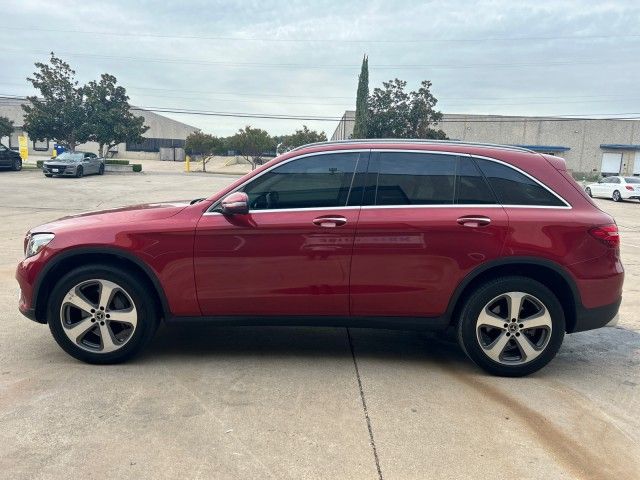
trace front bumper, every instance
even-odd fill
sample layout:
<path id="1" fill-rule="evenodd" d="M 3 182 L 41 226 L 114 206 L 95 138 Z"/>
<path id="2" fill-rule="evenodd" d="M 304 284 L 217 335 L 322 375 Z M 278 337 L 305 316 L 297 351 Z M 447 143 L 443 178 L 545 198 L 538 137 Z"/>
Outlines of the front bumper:
<path id="1" fill-rule="evenodd" d="M 18 264 L 16 271 L 15 277 L 19 285 L 19 295 L 18 308 L 21 313 L 28 318 L 39 323 L 46 323 L 46 318 L 38 318 L 36 310 L 36 300 L 34 297 L 34 287 L 35 281 L 41 270 L 41 264 L 37 259 L 38 255 L 27 258 Z M 44 317 L 44 315 L 39 316 Z"/>
<path id="2" fill-rule="evenodd" d="M 70 166 L 63 166 L 49 165 L 43 164 L 43 173 L 49 175 L 74 176 L 76 175 L 77 169 L 76 165 Z"/>

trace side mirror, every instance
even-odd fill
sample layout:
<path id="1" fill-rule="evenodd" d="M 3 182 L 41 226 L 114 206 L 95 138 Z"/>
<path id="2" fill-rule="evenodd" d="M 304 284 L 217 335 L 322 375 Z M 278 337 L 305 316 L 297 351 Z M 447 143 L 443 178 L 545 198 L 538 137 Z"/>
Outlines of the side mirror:
<path id="1" fill-rule="evenodd" d="M 247 194 L 244 192 L 235 192 L 230 194 L 223 199 L 221 203 L 222 213 L 226 215 L 243 215 L 249 213 L 249 200 Z"/>

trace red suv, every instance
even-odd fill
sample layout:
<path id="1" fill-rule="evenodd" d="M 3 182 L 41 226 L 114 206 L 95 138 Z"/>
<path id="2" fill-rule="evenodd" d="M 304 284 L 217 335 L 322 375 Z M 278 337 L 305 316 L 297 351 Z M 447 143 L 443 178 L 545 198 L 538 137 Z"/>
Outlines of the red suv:
<path id="1" fill-rule="evenodd" d="M 17 277 L 21 290 L 19 311 L 37 322 L 47 323 L 56 341 L 70 355 L 93 364 L 125 361 L 149 342 L 160 320 L 180 323 L 197 319 L 219 324 L 266 325 L 315 325 L 442 330 L 453 327 L 465 352 L 479 366 L 496 375 L 519 376 L 536 371 L 553 359 L 566 334 L 601 327 L 617 319 L 624 274 L 620 259 L 618 230 L 612 217 L 598 209 L 570 176 L 562 159 L 515 147 L 430 141 L 370 140 L 312 144 L 286 153 L 210 197 L 183 203 L 157 203 L 71 216 L 32 229 L 25 238 L 25 258 L 18 266 Z"/>

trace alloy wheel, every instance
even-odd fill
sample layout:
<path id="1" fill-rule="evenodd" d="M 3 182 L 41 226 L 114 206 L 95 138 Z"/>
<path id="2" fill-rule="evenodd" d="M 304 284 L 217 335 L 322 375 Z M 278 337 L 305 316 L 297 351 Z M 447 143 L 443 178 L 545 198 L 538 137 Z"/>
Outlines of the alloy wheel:
<path id="1" fill-rule="evenodd" d="M 66 336 L 76 345 L 85 350 L 98 353 L 110 353 L 123 347 L 132 337 L 136 329 L 138 318 L 137 309 L 131 297 L 124 288 L 113 282 L 102 279 L 92 279 L 80 283 L 69 290 L 63 299 L 60 310 L 60 319 Z"/>
<path id="2" fill-rule="evenodd" d="M 552 331 L 552 319 L 546 306 L 538 299 L 532 295 L 522 292 L 507 292 L 494 298 L 485 305 L 478 317 L 476 323 L 476 335 L 480 346 L 487 357 L 496 362 L 507 365 L 525 364 L 531 362 L 541 354 L 549 343 Z"/>
<path id="3" fill-rule="evenodd" d="M 612 197 L 615 202 L 616 202 L 620 201 L 621 197 L 619 191 L 618 192 L 617 190 L 613 192 L 613 197 Z"/>

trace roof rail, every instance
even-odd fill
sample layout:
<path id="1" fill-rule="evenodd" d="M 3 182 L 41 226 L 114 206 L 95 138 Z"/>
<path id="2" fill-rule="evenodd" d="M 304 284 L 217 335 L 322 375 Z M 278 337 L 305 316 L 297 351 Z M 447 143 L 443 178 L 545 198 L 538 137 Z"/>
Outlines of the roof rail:
<path id="1" fill-rule="evenodd" d="M 315 146 L 334 145 L 372 144 L 400 144 L 404 143 L 413 144 L 445 144 L 467 146 L 491 147 L 530 153 L 537 153 L 527 148 L 511 145 L 475 142 L 469 142 L 457 140 L 416 139 L 400 139 L 386 138 L 384 139 L 359 139 L 341 140 L 317 142 L 304 145 L 295 148 L 290 151 L 296 151 L 301 149 Z"/>

